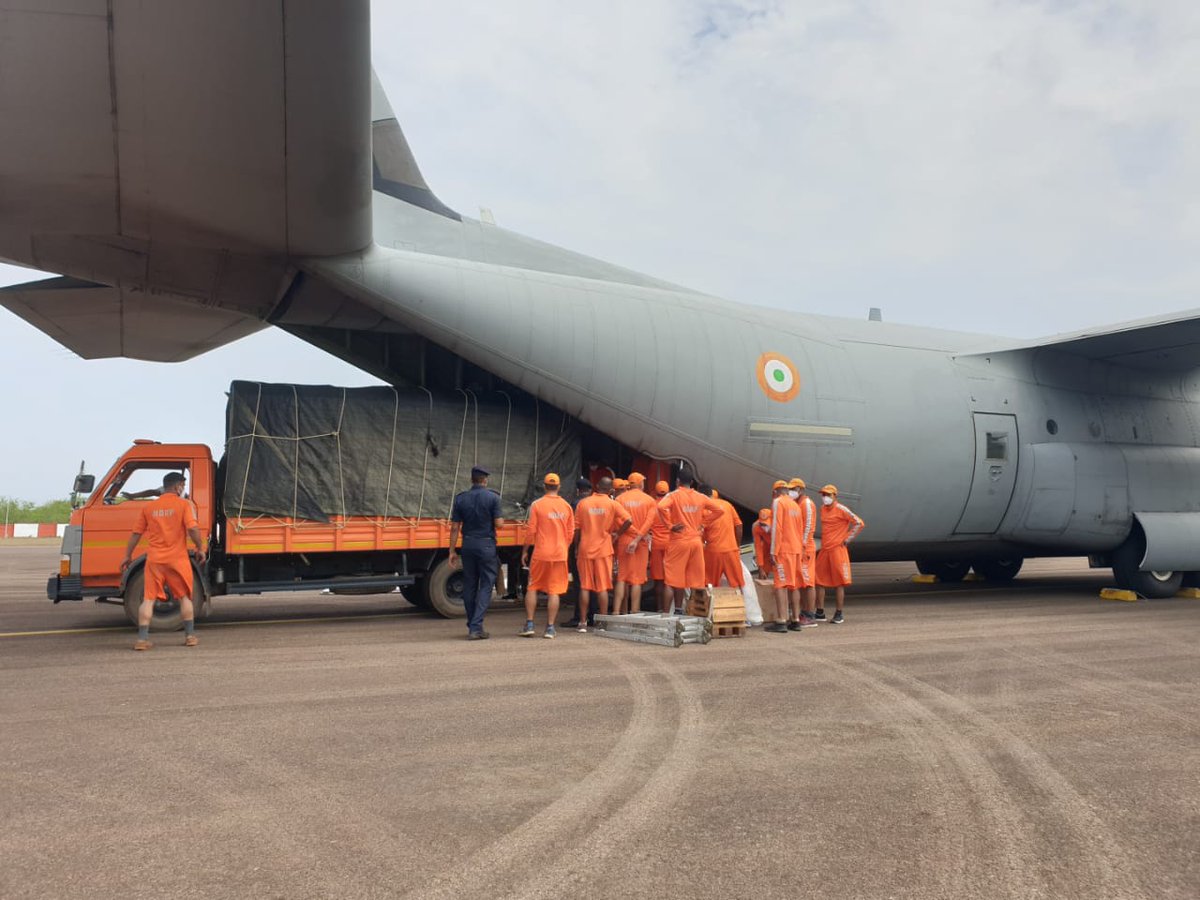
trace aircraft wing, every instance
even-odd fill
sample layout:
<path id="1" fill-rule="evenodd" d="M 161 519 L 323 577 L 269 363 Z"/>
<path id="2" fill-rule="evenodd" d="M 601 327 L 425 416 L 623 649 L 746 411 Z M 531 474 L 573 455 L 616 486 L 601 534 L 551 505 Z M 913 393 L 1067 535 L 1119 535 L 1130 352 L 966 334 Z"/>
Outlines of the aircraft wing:
<path id="1" fill-rule="evenodd" d="M 183 361 L 267 327 L 265 322 L 230 310 L 203 306 L 182 297 L 149 293 L 129 287 L 112 287 L 63 276 L 0 289 L 0 304 L 85 359 L 128 357 L 161 362 Z"/>
<path id="2" fill-rule="evenodd" d="M 1134 321 L 1111 327 L 1061 335 L 1042 340 L 1000 349 L 1017 350 L 1055 351 L 1091 360 L 1137 369 L 1164 372 L 1184 372 L 1200 367 L 1200 309 L 1186 312 Z"/>

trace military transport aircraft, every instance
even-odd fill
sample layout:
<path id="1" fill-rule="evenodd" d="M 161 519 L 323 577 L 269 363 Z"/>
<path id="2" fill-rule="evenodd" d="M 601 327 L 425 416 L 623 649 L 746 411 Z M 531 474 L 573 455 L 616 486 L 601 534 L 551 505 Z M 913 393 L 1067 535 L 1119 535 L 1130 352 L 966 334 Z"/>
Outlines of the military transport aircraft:
<path id="1" fill-rule="evenodd" d="M 83 357 L 180 361 L 273 324 L 391 382 L 451 388 L 476 384 L 526 392 L 570 414 L 631 452 L 688 462 L 737 502 L 757 509 L 777 477 L 801 474 L 812 483 L 834 482 L 869 524 L 855 548 L 857 559 L 914 559 L 925 572 L 956 580 L 972 566 L 986 578 L 1011 578 L 1025 557 L 1088 554 L 1096 565 L 1111 565 L 1121 586 L 1164 597 L 1200 571 L 1200 319 L 1192 313 L 1030 343 L 868 321 L 842 320 L 734 304 L 517 235 L 448 209 L 427 186 L 371 66 L 368 2 L 53 0 L 37 4 L 0 0 L 5 49 L 0 82 L 0 258 L 66 276 L 3 290 L 0 303 Z M 595 339 L 602 321 L 636 323 L 623 346 Z"/>

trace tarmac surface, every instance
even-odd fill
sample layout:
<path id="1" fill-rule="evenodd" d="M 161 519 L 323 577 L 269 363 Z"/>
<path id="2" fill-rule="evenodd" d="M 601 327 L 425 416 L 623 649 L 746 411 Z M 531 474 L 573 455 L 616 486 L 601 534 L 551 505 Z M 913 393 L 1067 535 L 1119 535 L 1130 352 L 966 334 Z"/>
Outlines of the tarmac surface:
<path id="1" fill-rule="evenodd" d="M 218 598 L 197 649 L 184 649 L 179 635 L 157 635 L 154 651 L 134 654 L 121 607 L 45 601 L 44 580 L 57 563 L 57 547 L 2 544 L 0 558 L 0 898 L 191 897 L 498 897 L 1193 898 L 1200 896 L 1200 601 L 1112 602 L 1096 598 L 1108 578 L 1073 561 L 1032 563 L 1013 585 L 911 585 L 909 565 L 860 565 L 844 624 L 783 635 L 761 633 L 673 650 L 566 632 L 553 641 L 515 638 L 523 616 L 511 609 L 489 616 L 490 641 L 466 642 L 463 625 L 414 612 L 399 596 Z"/>

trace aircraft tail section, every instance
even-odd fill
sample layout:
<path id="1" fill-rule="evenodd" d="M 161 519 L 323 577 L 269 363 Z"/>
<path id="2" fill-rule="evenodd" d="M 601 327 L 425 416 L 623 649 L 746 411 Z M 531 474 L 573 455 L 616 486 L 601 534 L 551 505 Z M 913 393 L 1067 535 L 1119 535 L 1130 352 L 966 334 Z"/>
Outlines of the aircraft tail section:
<path id="1" fill-rule="evenodd" d="M 1059 353 L 1128 368 L 1163 373 L 1181 373 L 1200 368 L 1200 309 L 1134 321 L 1102 329 L 1095 329 L 1055 336 L 1047 339 L 1000 348 L 996 351 L 1030 351 Z M 972 353 L 976 357 L 988 353 Z"/>
<path id="2" fill-rule="evenodd" d="M 379 80 L 377 75 L 372 71 L 371 115 L 372 123 L 373 190 L 460 222 L 461 216 L 441 202 L 427 185 Z"/>

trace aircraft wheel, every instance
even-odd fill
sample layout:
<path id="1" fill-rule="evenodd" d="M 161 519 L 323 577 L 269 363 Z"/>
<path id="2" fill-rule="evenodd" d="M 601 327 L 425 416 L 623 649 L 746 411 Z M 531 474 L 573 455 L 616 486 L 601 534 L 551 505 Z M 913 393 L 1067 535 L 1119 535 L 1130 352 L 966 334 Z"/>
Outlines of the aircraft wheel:
<path id="1" fill-rule="evenodd" d="M 144 566 L 140 566 L 128 578 L 123 596 L 123 605 L 128 620 L 136 627 L 138 623 L 138 614 L 145 588 L 145 573 Z M 164 632 L 177 631 L 183 628 L 182 612 L 179 603 L 173 600 L 166 603 L 155 603 L 150 628 L 151 632 Z M 209 605 L 199 580 L 194 573 L 193 602 L 196 619 L 202 619 L 207 616 Z"/>
<path id="2" fill-rule="evenodd" d="M 935 575 L 940 581 L 950 583 L 961 582 L 971 568 L 970 562 L 958 560 L 944 561 L 917 560 L 916 564 L 919 572 L 925 575 Z"/>
<path id="3" fill-rule="evenodd" d="M 988 559 L 976 561 L 973 565 L 974 572 L 989 581 L 1004 582 L 1013 580 L 1021 569 L 1024 561 L 1022 556 L 1002 559 Z"/>
<path id="4" fill-rule="evenodd" d="M 1112 554 L 1112 569 L 1118 586 L 1150 599 L 1158 599 L 1171 597 L 1178 593 L 1183 584 L 1184 572 L 1164 572 L 1142 571 L 1138 568 L 1145 553 L 1145 538 L 1140 528 L 1135 527 L 1134 531 Z"/>
<path id="5" fill-rule="evenodd" d="M 447 558 L 443 558 L 431 571 L 423 581 L 425 597 L 429 608 L 445 618 L 464 618 L 466 614 L 462 598 L 463 584 L 462 568 L 452 569 Z"/>

